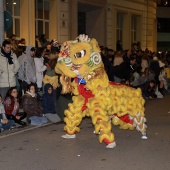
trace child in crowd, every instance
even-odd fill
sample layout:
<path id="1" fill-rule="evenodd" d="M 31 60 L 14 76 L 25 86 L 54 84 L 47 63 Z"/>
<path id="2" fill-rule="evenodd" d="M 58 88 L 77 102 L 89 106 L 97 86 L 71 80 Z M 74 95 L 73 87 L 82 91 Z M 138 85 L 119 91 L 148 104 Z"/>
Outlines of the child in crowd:
<path id="1" fill-rule="evenodd" d="M 60 117 L 57 115 L 55 107 L 54 98 L 55 97 L 54 94 L 53 86 L 50 84 L 45 84 L 44 89 L 44 93 L 42 98 L 43 104 L 43 112 L 44 114 L 51 122 L 56 123 L 60 121 L 61 121 Z"/>
<path id="2" fill-rule="evenodd" d="M 16 87 L 11 87 L 7 92 L 6 97 L 4 103 L 5 110 L 7 118 L 11 120 L 14 120 L 16 124 L 17 122 L 18 124 L 23 126 L 27 124 L 28 123 L 21 121 L 27 116 L 26 113 L 19 113 L 19 107 L 18 96 L 18 92 Z"/>
<path id="3" fill-rule="evenodd" d="M 5 114 L 5 111 L 4 106 L 2 101 L 2 97 L 0 94 L 0 134 L 3 130 L 10 129 L 13 125 L 14 127 L 15 123 L 14 120 L 8 120 Z"/>
<path id="4" fill-rule="evenodd" d="M 41 125 L 47 123 L 48 120 L 47 119 L 42 113 L 42 109 L 40 107 L 38 103 L 37 96 L 35 92 L 35 85 L 31 84 L 29 85 L 28 85 L 27 89 L 26 94 L 24 94 L 22 98 L 23 108 L 24 112 L 26 112 L 27 113 L 28 121 L 32 122 L 31 123 L 31 125 Z"/>
<path id="5" fill-rule="evenodd" d="M 145 98 L 153 99 L 158 97 L 157 96 L 155 93 L 156 91 L 156 84 L 154 80 L 153 80 L 146 82 L 143 86 L 143 93 Z"/>

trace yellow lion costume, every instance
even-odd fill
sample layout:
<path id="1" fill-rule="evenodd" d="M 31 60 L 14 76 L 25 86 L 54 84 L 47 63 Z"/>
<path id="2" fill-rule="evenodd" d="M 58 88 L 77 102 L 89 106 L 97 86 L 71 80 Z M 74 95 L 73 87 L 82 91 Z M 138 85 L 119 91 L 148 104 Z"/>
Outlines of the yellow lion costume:
<path id="1" fill-rule="evenodd" d="M 117 145 L 114 138 L 114 134 L 111 132 L 112 127 L 111 122 L 115 125 L 119 125 L 121 129 L 128 129 L 132 130 L 135 128 L 142 133 L 142 139 L 147 139 L 146 132 L 146 126 L 145 124 L 146 120 L 144 116 L 144 105 L 145 101 L 142 97 L 140 89 L 134 89 L 125 85 L 117 84 L 109 81 L 102 62 L 100 53 L 100 49 L 96 40 L 95 39 L 91 39 L 86 35 L 80 35 L 76 40 L 72 41 L 66 41 L 62 46 L 57 65 L 56 64 L 55 71 L 62 75 L 60 80 L 63 86 L 63 89 L 62 93 L 66 93 L 70 92 L 74 94 L 73 98 L 73 103 L 68 104 L 68 109 L 64 111 L 65 116 L 64 121 L 66 124 L 64 128 L 66 135 L 61 136 L 64 138 L 76 138 L 76 133 L 80 131 L 79 125 L 81 122 L 83 117 L 88 116 L 92 117 L 92 122 L 95 128 L 95 133 L 99 135 L 100 144 L 103 140 L 107 144 L 106 148 L 113 148 Z M 71 78 L 75 78 L 73 82 L 71 82 Z"/>

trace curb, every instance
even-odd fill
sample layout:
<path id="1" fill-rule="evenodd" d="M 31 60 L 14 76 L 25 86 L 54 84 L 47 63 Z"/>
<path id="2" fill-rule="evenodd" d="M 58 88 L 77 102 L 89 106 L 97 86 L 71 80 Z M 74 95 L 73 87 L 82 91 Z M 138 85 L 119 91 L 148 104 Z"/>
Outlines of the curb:
<path id="1" fill-rule="evenodd" d="M 36 129 L 47 126 L 52 124 L 54 123 L 49 123 L 42 125 L 33 127 L 26 129 L 21 130 L 17 132 L 15 132 L 5 135 L 0 136 L 0 139 L 11 136 L 15 135 L 28 131 L 35 129 Z"/>

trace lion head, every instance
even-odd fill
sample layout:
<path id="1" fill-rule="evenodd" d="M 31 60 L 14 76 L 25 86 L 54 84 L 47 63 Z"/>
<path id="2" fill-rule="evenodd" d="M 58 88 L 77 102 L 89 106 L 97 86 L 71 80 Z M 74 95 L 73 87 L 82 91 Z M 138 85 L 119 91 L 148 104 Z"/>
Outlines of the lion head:
<path id="1" fill-rule="evenodd" d="M 58 60 L 58 62 L 55 68 L 55 71 L 60 74 L 64 74 L 65 76 L 74 78 L 77 77 L 82 78 L 90 72 L 102 66 L 104 66 L 103 65 L 100 53 L 100 49 L 96 40 L 88 38 L 88 36 L 83 34 L 84 35 L 79 35 L 76 39 L 76 40 L 64 42 L 61 48 Z"/>

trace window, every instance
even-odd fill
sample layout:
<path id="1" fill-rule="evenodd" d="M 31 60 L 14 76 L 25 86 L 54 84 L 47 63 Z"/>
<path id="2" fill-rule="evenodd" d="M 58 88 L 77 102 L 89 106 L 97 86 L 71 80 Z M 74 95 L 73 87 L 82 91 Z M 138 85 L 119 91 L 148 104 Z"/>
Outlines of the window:
<path id="1" fill-rule="evenodd" d="M 170 7 L 170 0 L 157 0 L 157 5 L 161 7 Z"/>
<path id="2" fill-rule="evenodd" d="M 132 43 L 136 42 L 137 40 L 137 16 L 133 15 L 132 14 L 131 23 L 131 39 Z"/>
<path id="3" fill-rule="evenodd" d="M 35 0 L 35 19 L 36 17 L 35 22 L 35 29 L 36 35 L 46 34 L 45 35 L 48 40 L 49 38 L 49 2 L 50 4 L 49 0 Z"/>
<path id="4" fill-rule="evenodd" d="M 122 44 L 123 40 L 123 14 L 121 13 L 117 13 L 117 24 L 116 31 L 117 39 L 116 39 L 118 43 L 119 40 Z"/>
<path id="5" fill-rule="evenodd" d="M 11 34 L 15 34 L 17 36 L 15 37 L 20 37 L 20 0 L 4 0 L 5 9 L 12 15 L 13 19 L 13 23 L 11 28 L 7 31 L 6 30 L 6 34 L 5 36 L 9 38 Z"/>
<path id="6" fill-rule="evenodd" d="M 157 21 L 157 31 L 160 32 L 170 33 L 170 18 L 158 18 Z"/>

